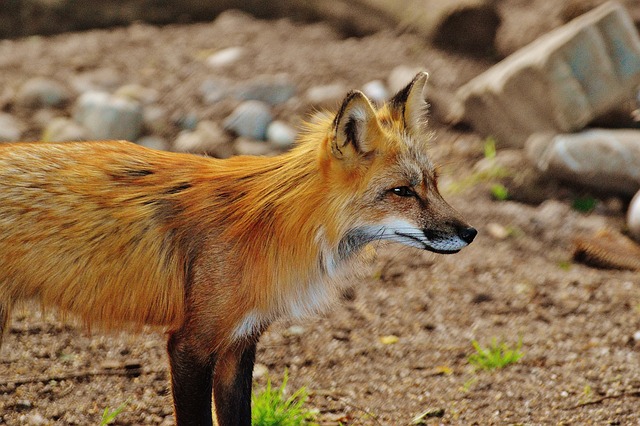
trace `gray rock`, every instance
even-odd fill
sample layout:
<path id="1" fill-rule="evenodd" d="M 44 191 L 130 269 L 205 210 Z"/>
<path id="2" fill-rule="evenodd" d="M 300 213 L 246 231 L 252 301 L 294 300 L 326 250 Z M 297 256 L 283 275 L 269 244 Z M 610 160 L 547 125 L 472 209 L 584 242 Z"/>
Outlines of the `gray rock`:
<path id="1" fill-rule="evenodd" d="M 66 103 L 70 99 L 70 95 L 66 88 L 57 82 L 50 79 L 37 77 L 30 79 L 21 86 L 16 95 L 16 104 L 20 106 L 33 108 L 38 107 L 57 107 Z"/>
<path id="2" fill-rule="evenodd" d="M 23 130 L 23 125 L 15 118 L 9 114 L 0 112 L 0 142 L 9 142 L 18 141 L 21 137 Z"/>
<path id="3" fill-rule="evenodd" d="M 250 100 L 242 103 L 223 121 L 224 128 L 231 131 L 239 136 L 263 141 L 266 137 L 267 126 L 274 120 L 268 105 L 260 101 Z"/>
<path id="4" fill-rule="evenodd" d="M 229 96 L 232 92 L 234 85 L 229 79 L 216 78 L 214 79 L 207 79 L 200 85 L 199 92 L 204 102 L 208 104 L 214 104 Z"/>
<path id="5" fill-rule="evenodd" d="M 591 187 L 600 190 L 619 194 L 634 195 L 640 188 L 640 130 L 615 130 L 595 129 L 575 134 L 560 134 L 556 135 L 542 134 L 532 135 L 526 143 L 526 151 L 531 162 L 541 171 L 553 178 Z"/>
<path id="6" fill-rule="evenodd" d="M 53 119 L 45 128 L 42 135 L 42 140 L 48 142 L 56 142 L 77 141 L 88 140 L 88 133 L 86 129 L 72 120 L 64 117 L 59 117 Z"/>
<path id="7" fill-rule="evenodd" d="M 137 144 L 147 148 L 158 150 L 168 150 L 169 146 L 168 142 L 163 138 L 156 136 L 146 136 L 141 138 L 136 141 Z"/>
<path id="8" fill-rule="evenodd" d="M 101 140 L 106 139 L 121 139 L 135 141 L 139 136 L 143 127 L 143 109 L 139 102 L 121 97 L 114 96 L 104 92 L 88 92 L 81 95 L 75 106 L 73 116 L 74 120 L 86 128 L 91 139 Z"/>
<path id="9" fill-rule="evenodd" d="M 295 95 L 296 91 L 296 87 L 285 74 L 273 76 L 259 76 L 253 80 L 237 84 L 233 91 L 234 97 L 240 100 L 255 100 L 263 102 L 270 105 L 278 105 L 284 103 Z"/>
<path id="10" fill-rule="evenodd" d="M 231 139 L 227 133 L 215 122 L 206 120 L 199 123 L 194 131 L 182 131 L 178 136 L 174 144 L 174 149 L 179 152 L 185 152 L 201 154 L 208 154 L 220 158 L 227 158 L 231 156 L 235 153 Z"/>
<path id="11" fill-rule="evenodd" d="M 638 191 L 632 199 L 627 212 L 627 226 L 631 235 L 635 240 L 640 242 L 640 191 Z"/>
<path id="12" fill-rule="evenodd" d="M 381 105 L 389 99 L 389 92 L 386 87 L 384 83 L 380 80 L 374 80 L 365 84 L 362 88 L 362 92 L 371 100 L 376 104 Z"/>
<path id="13" fill-rule="evenodd" d="M 187 114 L 179 117 L 175 120 L 176 124 L 183 130 L 187 130 L 191 131 L 195 130 L 199 122 L 198 116 L 193 113 L 187 113 Z"/>
<path id="14" fill-rule="evenodd" d="M 529 135 L 539 132 L 567 132 L 581 129 L 596 117 L 621 104 L 632 97 L 636 87 L 640 82 L 640 39 L 631 19 L 623 7 L 615 3 L 607 3 L 547 34 L 512 55 L 460 88 L 457 94 L 465 120 L 471 123 L 478 132 L 486 136 L 492 135 L 501 143 L 521 148 Z"/>
<path id="15" fill-rule="evenodd" d="M 297 134 L 296 130 L 283 121 L 275 120 L 269 124 L 266 135 L 268 141 L 278 148 L 283 149 L 291 148 L 295 142 Z"/>
<path id="16" fill-rule="evenodd" d="M 305 97 L 308 103 L 318 108 L 325 108 L 332 109 L 337 107 L 348 91 L 345 85 L 341 83 L 333 83 L 326 85 L 320 85 L 309 88 L 305 94 Z"/>

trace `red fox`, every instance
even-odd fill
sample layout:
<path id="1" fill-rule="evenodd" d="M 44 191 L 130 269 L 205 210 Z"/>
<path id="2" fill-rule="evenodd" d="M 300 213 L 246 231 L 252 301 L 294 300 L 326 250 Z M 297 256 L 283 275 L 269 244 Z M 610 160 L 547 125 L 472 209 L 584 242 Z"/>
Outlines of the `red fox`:
<path id="1" fill-rule="evenodd" d="M 277 157 L 238 156 L 226 160 L 151 150 L 125 141 L 0 144 L 0 337 L 7 329 L 11 307 L 17 302 L 31 299 L 76 315 L 87 323 L 109 328 L 145 324 L 166 327 L 175 415 L 178 425 L 212 425 L 211 397 L 220 426 L 250 425 L 252 373 L 258 338 L 273 321 L 284 316 L 300 317 L 321 310 L 339 292 L 342 279 L 358 266 L 364 247 L 374 241 L 387 240 L 438 253 L 455 253 L 473 241 L 477 233 L 443 199 L 437 189 L 437 173 L 426 152 L 430 134 L 424 128 L 426 105 L 423 93 L 428 74 L 420 72 L 410 84 L 377 110 L 359 90 L 348 93 L 337 114 L 324 114 L 309 125 L 295 148 Z"/>

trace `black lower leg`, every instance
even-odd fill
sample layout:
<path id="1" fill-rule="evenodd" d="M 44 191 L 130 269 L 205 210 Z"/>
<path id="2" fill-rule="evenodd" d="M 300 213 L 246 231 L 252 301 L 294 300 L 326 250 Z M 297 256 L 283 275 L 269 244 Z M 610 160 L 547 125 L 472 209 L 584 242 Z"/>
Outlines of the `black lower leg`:
<path id="1" fill-rule="evenodd" d="M 220 426 L 251 426 L 251 404 L 252 376 L 255 359 L 256 349 L 256 343 L 250 343 L 241 348 L 233 348 L 222 354 L 215 368 L 214 383 L 214 397 L 218 422 Z"/>
<path id="2" fill-rule="evenodd" d="M 212 397 L 212 378 L 214 362 L 213 356 L 209 360 L 203 361 L 194 355 L 177 333 L 170 336 L 168 343 L 168 350 L 171 368 L 172 390 L 176 420 L 177 426 L 208 426 L 213 424 L 211 407 Z"/>

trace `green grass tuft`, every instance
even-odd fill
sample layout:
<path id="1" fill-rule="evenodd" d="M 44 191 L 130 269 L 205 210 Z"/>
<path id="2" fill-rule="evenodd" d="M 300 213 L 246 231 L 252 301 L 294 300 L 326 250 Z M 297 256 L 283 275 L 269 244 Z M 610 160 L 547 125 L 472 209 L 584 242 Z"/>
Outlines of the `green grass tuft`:
<path id="1" fill-rule="evenodd" d="M 104 411 L 100 422 L 100 426 L 105 426 L 112 423 L 115 419 L 124 409 L 130 402 L 130 399 L 128 399 L 114 410 L 112 411 L 107 407 Z"/>
<path id="2" fill-rule="evenodd" d="M 257 426 L 315 426 L 316 413 L 303 407 L 309 397 L 305 387 L 299 389 L 287 398 L 286 395 L 286 387 L 288 380 L 288 372 L 285 370 L 283 381 L 280 387 L 273 387 L 270 378 L 267 378 L 267 384 L 265 389 L 258 393 L 254 393 L 252 399 L 252 425 Z"/>
<path id="3" fill-rule="evenodd" d="M 522 344 L 522 340 L 519 341 L 515 348 L 510 348 L 512 347 L 504 342 L 499 342 L 494 338 L 488 348 L 482 348 L 477 341 L 473 340 L 472 344 L 476 352 L 468 356 L 468 362 L 478 369 L 488 370 L 492 370 L 504 367 L 517 362 L 525 355 L 521 352 Z"/>
<path id="4" fill-rule="evenodd" d="M 509 197 L 509 192 L 507 188 L 503 185 L 498 183 L 493 185 L 492 185 L 490 190 L 492 195 L 496 200 L 503 201 L 507 200 Z"/>
<path id="5" fill-rule="evenodd" d="M 578 197 L 573 200 L 572 204 L 572 208 L 577 211 L 583 213 L 588 213 L 594 210 L 597 206 L 598 200 L 594 198 L 589 196 L 583 197 Z"/>

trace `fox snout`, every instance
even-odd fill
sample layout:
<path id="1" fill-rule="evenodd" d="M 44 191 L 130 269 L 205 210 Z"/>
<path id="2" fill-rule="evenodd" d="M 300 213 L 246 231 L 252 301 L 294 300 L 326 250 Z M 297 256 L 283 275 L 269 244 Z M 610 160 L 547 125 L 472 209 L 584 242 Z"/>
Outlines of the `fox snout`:
<path id="1" fill-rule="evenodd" d="M 423 229 L 424 236 L 426 240 L 424 243 L 425 249 L 440 254 L 452 254 L 456 253 L 469 244 L 474 240 L 478 231 L 474 228 L 465 224 L 451 224 L 452 230 Z"/>

